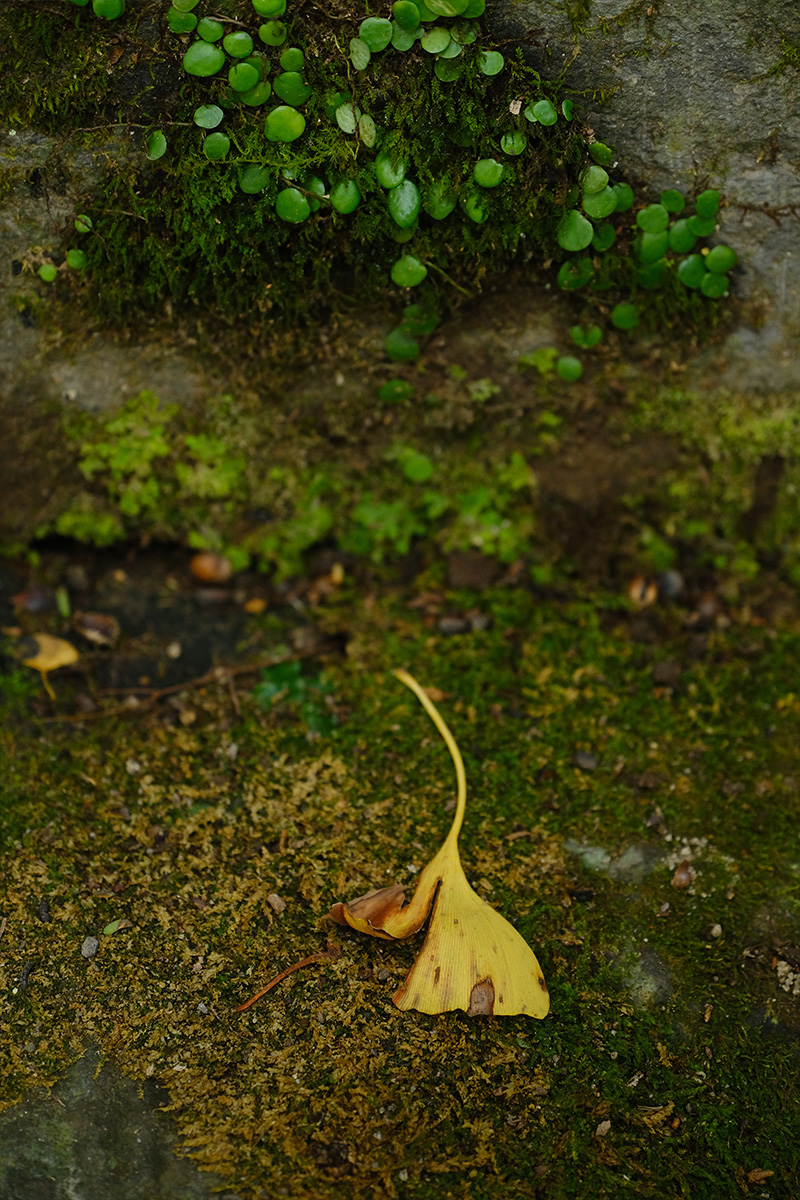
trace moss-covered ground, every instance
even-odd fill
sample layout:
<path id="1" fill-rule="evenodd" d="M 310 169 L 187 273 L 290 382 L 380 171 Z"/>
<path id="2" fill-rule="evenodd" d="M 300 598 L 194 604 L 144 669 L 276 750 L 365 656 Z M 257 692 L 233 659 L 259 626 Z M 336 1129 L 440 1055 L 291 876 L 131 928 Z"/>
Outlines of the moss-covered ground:
<path id="1" fill-rule="evenodd" d="M 98 707 L 82 717 L 78 697 L 93 675 L 55 677 L 57 705 L 47 702 L 33 674 L 7 664 L 3 678 L 0 934 L 2 1104 L 55 1077 L 91 1042 L 135 1079 L 153 1077 L 167 1088 L 184 1151 L 242 1196 L 357 1197 L 789 1196 L 800 1171 L 798 805 L 798 620 L 743 606 L 726 611 L 658 604 L 637 612 L 614 596 L 544 595 L 519 587 L 453 592 L 434 567 L 410 584 L 333 588 L 305 596 L 305 616 L 321 632 L 323 651 L 258 676 L 212 681 L 115 717 L 121 697 L 95 696 Z M 470 794 L 461 852 L 469 879 L 533 944 L 549 982 L 553 1010 L 545 1021 L 400 1014 L 390 1002 L 418 944 L 391 946 L 342 930 L 325 919 L 330 904 L 392 881 L 408 884 L 441 842 L 454 789 L 448 754 L 423 712 L 388 672 L 401 665 L 444 694 L 439 704 L 464 753 Z M 251 646 L 291 658 L 280 610 L 251 617 Z M 328 948 L 333 954 L 293 974 L 244 1014 L 233 1009 L 284 967 Z M 441 633 L 441 615 L 472 612 L 487 618 L 456 637 Z M 86 937 L 100 941 L 94 957 L 81 955 Z"/>

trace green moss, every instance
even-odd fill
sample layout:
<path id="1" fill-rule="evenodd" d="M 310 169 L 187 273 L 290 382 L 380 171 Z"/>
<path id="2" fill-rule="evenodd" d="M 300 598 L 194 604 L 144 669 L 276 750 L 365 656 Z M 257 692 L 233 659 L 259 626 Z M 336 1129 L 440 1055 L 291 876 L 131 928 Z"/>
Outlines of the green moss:
<path id="1" fill-rule="evenodd" d="M 144 722 L 16 726 L 13 786 L 0 781 L 6 923 L 0 977 L 9 1003 L 0 1017 L 1 1104 L 59 1073 L 91 1039 L 129 1075 L 163 1084 L 183 1149 L 245 1199 L 285 1187 L 295 1196 L 536 1197 L 544 1177 L 553 1200 L 626 1191 L 630 1196 L 700 1194 L 735 1200 L 759 1171 L 772 1192 L 790 1191 L 798 1172 L 797 1008 L 769 964 L 799 937 L 792 813 L 796 798 L 797 634 L 735 623 L 714 633 L 701 659 L 678 615 L 661 611 L 650 642 L 612 596 L 553 604 L 503 587 L 481 597 L 493 628 L 462 638 L 438 637 L 404 595 L 364 599 L 350 590 L 319 617 L 351 633 L 348 659 L 327 664 L 324 681 L 339 720 L 334 734 L 306 741 L 307 717 L 294 675 L 265 709 L 243 694 L 238 718 L 224 686 L 196 698 L 197 722 L 188 729 L 154 713 Z M 399 1014 L 390 999 L 419 945 L 386 946 L 336 929 L 340 956 L 291 976 L 245 1015 L 232 1010 L 285 965 L 325 948 L 333 928 L 321 919 L 331 902 L 397 879 L 409 885 L 446 828 L 452 766 L 422 713 L 386 674 L 400 662 L 448 695 L 441 707 L 464 752 L 470 792 L 462 853 L 467 874 L 536 947 L 551 987 L 553 1015 L 545 1022 Z M 564 839 L 605 849 L 613 857 L 644 843 L 657 863 L 637 881 L 595 872 L 564 850 Z M 693 886 L 674 889 L 665 855 L 686 844 L 698 876 Z M 659 999 L 646 1001 L 636 984 L 656 961 L 671 978 Z M 679 686 L 654 688 L 651 668 L 663 658 L 679 664 Z M 594 751 L 600 762 L 592 773 L 574 766 L 576 751 Z M 82 959 L 80 945 L 90 932 L 101 940 L 96 959 Z M 132 925 L 109 936 L 101 931 L 120 916 Z M 25 989 L 14 991 L 24 964 L 34 960 Z M 278 917 L 266 899 L 274 892 L 288 905 Z M 53 920 L 36 917 L 44 898 Z M 449 592 L 450 605 L 473 598 Z"/>

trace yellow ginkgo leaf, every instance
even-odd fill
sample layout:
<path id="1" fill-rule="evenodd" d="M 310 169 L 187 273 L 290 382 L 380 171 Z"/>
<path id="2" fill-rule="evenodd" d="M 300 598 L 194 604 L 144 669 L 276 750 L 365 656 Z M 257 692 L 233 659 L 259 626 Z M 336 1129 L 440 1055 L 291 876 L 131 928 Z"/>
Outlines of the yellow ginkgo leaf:
<path id="1" fill-rule="evenodd" d="M 61 667 L 73 664 L 79 657 L 78 653 L 71 643 L 63 639 L 45 633 L 41 633 L 27 639 L 31 644 L 31 653 L 21 660 L 23 664 L 40 672 L 44 686 L 51 699 L 56 699 L 48 678 L 48 673 Z"/>
<path id="2" fill-rule="evenodd" d="M 403 984 L 392 998 L 397 1007 L 433 1014 L 460 1009 L 471 1015 L 527 1015 L 541 1019 L 549 1012 L 549 996 L 537 957 L 519 933 L 471 888 L 461 866 L 457 842 L 466 807 L 466 781 L 462 758 L 454 738 L 426 692 L 406 671 L 398 670 L 393 673 L 416 694 L 445 740 L 455 765 L 458 791 L 456 813 L 444 845 L 422 872 L 410 904 L 403 906 L 404 890 L 399 884 L 368 893 L 347 904 L 336 903 L 329 915 L 338 923 L 383 939 L 396 940 L 412 937 L 423 925 L 433 907 L 425 941 Z"/>

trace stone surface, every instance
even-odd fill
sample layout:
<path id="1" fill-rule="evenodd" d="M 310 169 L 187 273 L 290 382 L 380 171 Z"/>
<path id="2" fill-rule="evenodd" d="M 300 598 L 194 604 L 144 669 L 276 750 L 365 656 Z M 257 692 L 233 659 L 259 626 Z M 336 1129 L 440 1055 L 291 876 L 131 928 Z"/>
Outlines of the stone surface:
<path id="1" fill-rule="evenodd" d="M 720 215 L 718 238 L 733 246 L 740 258 L 735 292 L 752 307 L 745 323 L 729 337 L 725 350 L 729 386 L 776 391 L 800 384 L 800 72 L 795 61 L 800 38 L 800 10 L 794 0 L 769 0 L 733 6 L 726 0 L 705 0 L 701 8 L 691 0 L 663 0 L 658 4 L 626 3 L 622 0 L 590 0 L 586 17 L 570 18 L 575 6 L 561 0 L 552 4 L 522 3 L 493 10 L 495 27 L 519 37 L 531 30 L 529 58 L 547 78 L 566 68 L 566 82 L 576 89 L 604 90 L 605 103 L 588 102 L 586 115 L 598 138 L 615 148 L 627 178 L 641 180 L 655 194 L 670 186 L 685 191 L 713 186 L 724 192 L 726 204 Z"/>
<path id="2" fill-rule="evenodd" d="M 96 1052 L 90 1049 L 51 1090 L 37 1089 L 24 1102 L 0 1115 L 0 1196 L 5 1200 L 126 1200 L 205 1200 L 214 1193 L 224 1200 L 237 1200 L 232 1192 L 213 1193 L 220 1182 L 215 1176 L 199 1172 L 188 1160 L 178 1158 L 173 1151 L 175 1135 L 171 1120 L 157 1111 L 166 1094 L 150 1081 L 140 1088 L 109 1065 L 102 1065 Z"/>

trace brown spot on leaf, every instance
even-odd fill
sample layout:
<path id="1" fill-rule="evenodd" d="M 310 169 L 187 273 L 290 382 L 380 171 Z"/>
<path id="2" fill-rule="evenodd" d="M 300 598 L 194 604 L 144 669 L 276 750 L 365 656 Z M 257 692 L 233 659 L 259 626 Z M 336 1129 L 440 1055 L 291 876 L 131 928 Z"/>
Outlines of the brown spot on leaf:
<path id="1" fill-rule="evenodd" d="M 441 967 L 437 966 L 434 973 L 434 986 L 438 984 L 441 971 Z"/>
<path id="2" fill-rule="evenodd" d="M 493 982 L 488 978 L 477 982 L 471 992 L 469 1006 L 466 1014 L 470 1016 L 485 1015 L 493 1015 L 495 995 Z"/>

